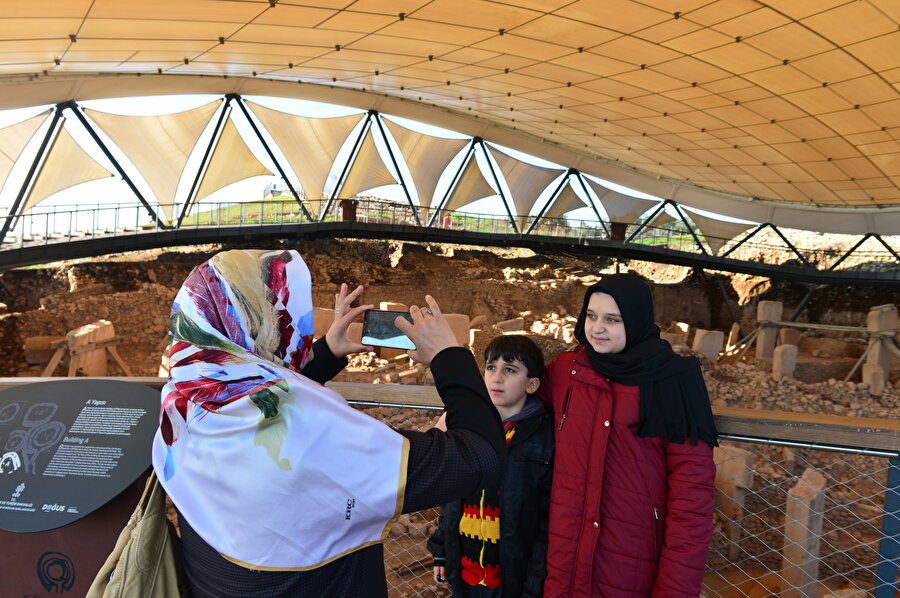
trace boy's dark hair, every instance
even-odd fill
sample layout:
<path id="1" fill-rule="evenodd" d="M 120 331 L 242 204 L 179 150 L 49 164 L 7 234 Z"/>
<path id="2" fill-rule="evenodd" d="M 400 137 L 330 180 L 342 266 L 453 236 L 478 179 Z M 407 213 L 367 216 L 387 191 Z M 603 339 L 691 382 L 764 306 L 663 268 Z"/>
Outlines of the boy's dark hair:
<path id="1" fill-rule="evenodd" d="M 540 348 L 529 338 L 523 335 L 516 334 L 514 335 L 502 335 L 493 339 L 485 349 L 484 354 L 485 361 L 489 362 L 499 359 L 509 362 L 520 360 L 525 366 L 529 378 L 539 378 L 542 374 L 544 367 L 544 359 Z"/>

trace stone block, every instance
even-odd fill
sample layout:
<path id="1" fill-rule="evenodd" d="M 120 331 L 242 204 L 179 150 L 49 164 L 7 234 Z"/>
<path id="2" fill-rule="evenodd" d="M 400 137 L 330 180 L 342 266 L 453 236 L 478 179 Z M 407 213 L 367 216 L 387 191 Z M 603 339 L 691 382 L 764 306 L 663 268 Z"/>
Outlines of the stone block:
<path id="1" fill-rule="evenodd" d="M 733 323 L 729 331 L 726 346 L 728 348 L 735 347 L 741 340 L 740 336 L 741 328 L 738 323 Z"/>
<path id="2" fill-rule="evenodd" d="M 779 379 L 783 377 L 788 378 L 792 378 L 797 364 L 798 353 L 798 349 L 797 345 L 786 344 L 777 346 L 773 351 L 772 372 L 774 378 Z"/>
<path id="3" fill-rule="evenodd" d="M 886 380 L 885 372 L 880 366 L 872 364 L 864 363 L 862 371 L 862 382 L 869 385 L 869 393 L 873 396 L 881 396 L 885 390 Z"/>
<path id="4" fill-rule="evenodd" d="M 816 598 L 818 582 L 819 556 L 825 494 L 825 476 L 820 472 L 811 468 L 806 470 L 795 486 L 788 491 L 785 517 L 783 557 L 781 576 L 785 583 L 780 596 L 791 598 Z"/>
<path id="5" fill-rule="evenodd" d="M 107 376 L 107 350 L 103 348 L 82 353 L 75 355 L 71 355 L 71 350 L 93 343 L 109 339 L 115 336 L 114 325 L 106 320 L 99 320 L 70 331 L 65 336 L 66 344 L 70 352 L 70 362 L 69 369 L 70 375 L 74 375 L 76 370 L 87 376 Z"/>
<path id="6" fill-rule="evenodd" d="M 870 332 L 894 331 L 897 329 L 898 317 L 898 313 L 897 306 L 893 304 L 888 304 L 877 306 L 870 309 L 867 318 L 867 327 Z"/>
<path id="7" fill-rule="evenodd" d="M 480 315 L 471 319 L 469 323 L 470 328 L 476 328 L 488 323 L 488 318 L 484 315 Z"/>
<path id="8" fill-rule="evenodd" d="M 409 312 L 409 306 L 401 303 L 381 301 L 379 305 L 379 309 L 383 310 L 392 311 L 396 311 Z"/>
<path id="9" fill-rule="evenodd" d="M 680 332 L 661 332 L 660 337 L 668 342 L 673 346 L 678 345 L 686 345 L 687 339 L 687 334 Z"/>
<path id="10" fill-rule="evenodd" d="M 873 344 L 866 358 L 865 364 L 881 368 L 881 369 L 887 377 L 891 369 L 891 354 L 887 345 L 888 339 L 883 339 L 875 337 L 869 339 Z"/>
<path id="11" fill-rule="evenodd" d="M 716 464 L 715 496 L 716 508 L 729 519 L 726 524 L 728 538 L 731 542 L 728 547 L 728 557 L 733 561 L 739 557 L 739 544 L 743 529 L 742 522 L 746 497 L 753 484 L 753 455 L 748 451 L 735 447 L 720 446 L 714 449 L 714 460 Z"/>
<path id="12" fill-rule="evenodd" d="M 495 326 L 496 328 L 505 332 L 508 331 L 524 331 L 524 327 L 525 323 L 524 318 L 519 317 L 499 322 Z"/>
<path id="13" fill-rule="evenodd" d="M 667 332 L 676 333 L 683 333 L 687 336 L 690 332 L 691 328 L 688 323 L 682 322 L 673 321 L 666 330 Z"/>
<path id="14" fill-rule="evenodd" d="M 313 307 L 314 333 L 314 337 L 317 339 L 325 336 L 334 319 L 334 310 L 325 308 Z"/>
<path id="15" fill-rule="evenodd" d="M 416 369 L 411 369 L 399 373 L 399 383 L 409 385 L 414 385 L 418 383 L 418 373 Z"/>
<path id="16" fill-rule="evenodd" d="M 464 314 L 457 314 L 452 313 L 444 315 L 456 339 L 460 346 L 466 346 L 469 341 L 469 334 L 470 324 L 468 315 Z"/>
<path id="17" fill-rule="evenodd" d="M 362 322 L 352 322 L 348 328 L 348 336 L 350 340 L 356 343 L 360 343 L 362 335 Z"/>
<path id="18" fill-rule="evenodd" d="M 43 364 L 49 362 L 55 350 L 50 348 L 50 343 L 64 339 L 66 337 L 56 336 L 36 336 L 24 338 L 24 358 L 27 363 L 33 365 Z"/>
<path id="19" fill-rule="evenodd" d="M 800 330 L 795 328 L 780 328 L 778 335 L 778 345 L 794 345 L 799 347 L 801 336 Z"/>
<path id="20" fill-rule="evenodd" d="M 395 359 L 403 355 L 407 355 L 407 350 L 387 347 L 375 347 L 375 351 L 379 358 L 389 360 Z"/>
<path id="21" fill-rule="evenodd" d="M 774 327 L 765 327 L 759 333 L 756 340 L 756 358 L 771 358 L 775 349 L 778 333 L 778 328 Z M 783 310 L 783 306 L 782 302 L 776 301 L 760 301 L 757 307 L 757 321 L 781 321 Z"/>
<path id="22" fill-rule="evenodd" d="M 723 349 L 724 335 L 724 331 L 697 329 L 694 338 L 692 349 L 702 354 L 713 363 L 717 362 L 719 352 Z"/>

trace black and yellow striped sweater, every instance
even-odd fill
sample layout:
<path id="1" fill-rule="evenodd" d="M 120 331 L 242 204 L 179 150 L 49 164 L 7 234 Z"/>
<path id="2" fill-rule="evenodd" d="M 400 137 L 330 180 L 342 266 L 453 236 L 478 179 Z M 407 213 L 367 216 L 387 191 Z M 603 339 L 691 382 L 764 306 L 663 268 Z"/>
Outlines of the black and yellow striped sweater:
<path id="1" fill-rule="evenodd" d="M 460 576 L 465 583 L 472 586 L 483 585 L 489 588 L 496 588 L 501 586 L 500 569 L 500 509 L 499 486 L 482 489 L 462 500 L 462 516 L 459 523 L 461 561 Z M 506 433 L 507 446 L 515 433 L 515 427 L 518 422 L 503 422 Z"/>

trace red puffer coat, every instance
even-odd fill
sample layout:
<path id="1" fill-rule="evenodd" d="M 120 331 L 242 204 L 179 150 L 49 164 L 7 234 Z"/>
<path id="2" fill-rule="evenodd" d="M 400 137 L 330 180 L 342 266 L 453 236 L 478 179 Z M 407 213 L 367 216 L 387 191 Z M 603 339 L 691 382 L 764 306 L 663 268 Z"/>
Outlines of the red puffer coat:
<path id="1" fill-rule="evenodd" d="M 546 597 L 695 597 L 699 596 L 713 524 L 715 467 L 712 448 L 700 440 L 697 445 L 672 443 L 658 437 L 640 438 L 630 426 L 639 420 L 639 387 L 608 382 L 592 368 L 583 349 L 558 355 L 545 371 L 538 397 L 554 411 L 556 444 L 551 502 Z"/>

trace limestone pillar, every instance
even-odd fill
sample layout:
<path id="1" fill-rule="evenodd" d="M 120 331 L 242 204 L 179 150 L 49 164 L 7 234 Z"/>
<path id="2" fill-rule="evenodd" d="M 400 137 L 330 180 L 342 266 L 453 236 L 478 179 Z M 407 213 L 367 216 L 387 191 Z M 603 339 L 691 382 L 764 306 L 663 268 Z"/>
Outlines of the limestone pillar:
<path id="1" fill-rule="evenodd" d="M 778 327 L 766 327 L 761 330 L 758 335 L 756 341 L 756 358 L 771 358 L 775 349 L 778 332 Z M 783 307 L 782 302 L 776 301 L 760 301 L 757 310 L 757 321 L 780 321 L 782 317 Z"/>
<path id="2" fill-rule="evenodd" d="M 107 376 L 107 348 L 102 348 L 73 355 L 72 350 L 90 344 L 113 338 L 115 333 L 113 324 L 106 320 L 100 320 L 67 332 L 65 339 L 70 356 L 69 376 L 74 376 L 77 370 L 87 376 Z"/>
<path id="3" fill-rule="evenodd" d="M 314 338 L 318 339 L 325 336 L 334 319 L 334 309 L 314 307 L 313 310 L 314 332 Z"/>
<path id="4" fill-rule="evenodd" d="M 462 346 L 466 346 L 469 342 L 469 317 L 465 314 L 457 314 L 452 313 L 444 315 L 458 343 Z"/>
<path id="5" fill-rule="evenodd" d="M 810 468 L 806 470 L 795 486 L 788 491 L 785 518 L 783 560 L 781 576 L 783 584 L 779 597 L 787 598 L 816 598 L 816 591 L 818 576 L 820 544 L 823 519 L 825 477 L 819 471 Z"/>
<path id="6" fill-rule="evenodd" d="M 778 345 L 794 345 L 799 346 L 801 335 L 800 330 L 793 328 L 783 328 L 779 330 L 778 337 Z"/>
<path id="7" fill-rule="evenodd" d="M 797 345 L 785 344 L 777 347 L 773 350 L 772 374 L 775 379 L 779 379 L 783 377 L 792 378 L 796 367 L 798 355 L 798 349 Z"/>
<path id="8" fill-rule="evenodd" d="M 693 351 L 701 353 L 713 363 L 717 362 L 719 353 L 722 349 L 724 338 L 724 331 L 696 329 L 692 349 Z"/>
<path id="9" fill-rule="evenodd" d="M 745 500 L 747 494 L 753 485 L 753 456 L 751 452 L 734 447 L 726 446 L 722 446 L 714 448 L 714 460 L 716 465 L 715 496 L 717 510 L 727 518 L 727 524 L 726 534 L 730 541 L 728 549 L 728 559 L 734 563 L 739 557 L 739 547 L 738 543 L 741 539 Z"/>
<path id="10" fill-rule="evenodd" d="M 889 378 L 891 369 L 891 355 L 885 340 L 877 336 L 872 336 L 870 341 L 873 345 L 869 351 L 863 370 L 863 383 L 870 384 L 870 393 L 877 396 L 883 392 L 884 382 Z M 888 304 L 874 307 L 868 312 L 867 325 L 868 331 L 872 333 L 887 332 L 895 332 L 897 328 L 898 316 L 897 306 L 893 304 Z M 880 390 L 876 393 L 873 388 L 880 385 Z"/>
<path id="11" fill-rule="evenodd" d="M 729 334 L 727 339 L 726 348 L 730 350 L 732 348 L 736 346 L 740 341 L 740 336 L 741 328 L 738 323 L 733 323 L 730 329 Z"/>

